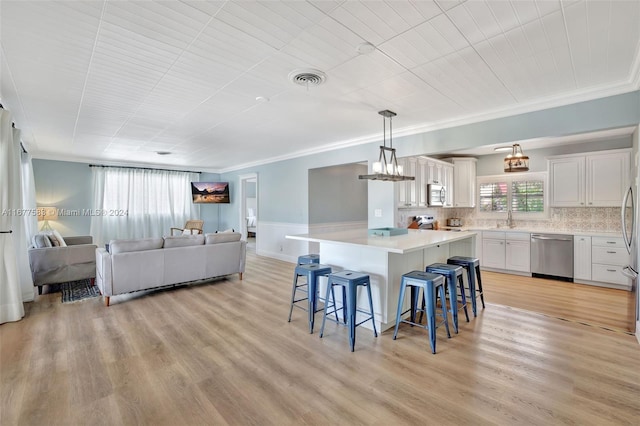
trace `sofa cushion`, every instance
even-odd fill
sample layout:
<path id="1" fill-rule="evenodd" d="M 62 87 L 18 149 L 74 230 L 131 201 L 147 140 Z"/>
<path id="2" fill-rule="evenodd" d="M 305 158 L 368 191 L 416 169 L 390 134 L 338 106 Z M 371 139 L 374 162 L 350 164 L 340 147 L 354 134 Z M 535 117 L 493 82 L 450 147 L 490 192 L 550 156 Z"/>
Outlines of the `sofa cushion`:
<path id="1" fill-rule="evenodd" d="M 40 248 L 53 247 L 48 235 L 44 233 L 39 233 L 35 235 L 34 235 L 32 239 L 32 244 L 34 248 Z"/>
<path id="2" fill-rule="evenodd" d="M 205 241 L 205 237 L 202 235 L 183 235 L 179 236 L 170 236 L 164 237 L 164 248 L 170 248 L 190 246 L 203 245 Z"/>
<path id="3" fill-rule="evenodd" d="M 141 251 L 158 249 L 162 248 L 164 242 L 162 238 L 148 238 L 146 239 L 122 240 L 111 240 L 109 244 L 109 250 L 111 254 Z"/>
<path id="4" fill-rule="evenodd" d="M 212 244 L 228 242 L 240 241 L 241 237 L 241 234 L 236 232 L 221 232 L 223 233 L 206 234 L 205 238 L 206 238 L 205 244 Z"/>

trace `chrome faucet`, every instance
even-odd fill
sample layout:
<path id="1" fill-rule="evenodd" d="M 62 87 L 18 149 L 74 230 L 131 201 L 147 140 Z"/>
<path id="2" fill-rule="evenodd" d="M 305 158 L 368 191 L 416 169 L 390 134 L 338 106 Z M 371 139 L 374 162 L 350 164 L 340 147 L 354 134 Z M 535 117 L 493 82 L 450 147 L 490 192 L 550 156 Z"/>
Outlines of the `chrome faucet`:
<path id="1" fill-rule="evenodd" d="M 507 215 L 506 225 L 510 228 L 512 228 L 515 226 L 514 223 L 511 209 L 509 209 Z"/>

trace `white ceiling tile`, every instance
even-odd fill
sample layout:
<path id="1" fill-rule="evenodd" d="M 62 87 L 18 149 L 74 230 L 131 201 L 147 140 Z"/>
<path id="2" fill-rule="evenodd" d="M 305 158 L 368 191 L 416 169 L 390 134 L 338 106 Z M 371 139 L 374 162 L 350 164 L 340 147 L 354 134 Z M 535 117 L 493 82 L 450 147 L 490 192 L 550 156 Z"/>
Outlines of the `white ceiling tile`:
<path id="1" fill-rule="evenodd" d="M 445 10 L 445 11 L 453 8 L 459 4 L 461 0 L 436 0 L 437 4 L 443 9 Z"/>
<path id="2" fill-rule="evenodd" d="M 432 18 L 442 14 L 443 12 L 442 10 L 434 0 L 411 0 L 411 4 L 417 9 L 425 20 L 429 20 Z"/>
<path id="3" fill-rule="evenodd" d="M 442 40 L 430 26 L 429 29 L 424 29 L 421 31 L 416 30 L 411 30 L 379 46 L 379 49 L 407 68 L 412 68 L 431 61 L 442 56 L 442 51 L 446 51 L 446 47 L 439 46 L 440 49 L 436 49 L 429 41 Z M 428 37 L 430 32 L 436 36 Z"/>
<path id="4" fill-rule="evenodd" d="M 490 8 L 494 16 L 503 32 L 508 31 L 520 25 L 520 23 L 513 7 L 511 1 L 505 0 L 488 1 L 487 4 L 489 8 Z"/>
<path id="5" fill-rule="evenodd" d="M 392 8 L 399 17 L 411 27 L 413 27 L 441 13 L 439 9 L 434 5 L 434 13 L 423 14 L 424 10 L 421 12 L 415 4 L 410 2 L 401 2 L 392 0 L 390 1 L 385 1 L 384 4 L 387 7 Z M 369 2 L 371 7 L 378 7 L 376 6 L 372 6 L 373 2 Z M 421 3 L 425 3 L 429 4 L 429 2 L 421 1 Z"/>
<path id="6" fill-rule="evenodd" d="M 466 8 L 464 4 L 458 6 L 451 9 L 447 12 L 447 16 L 452 20 L 455 25 L 470 43 L 476 43 L 485 39 L 485 35 L 476 24 L 471 14 Z"/>
<path id="7" fill-rule="evenodd" d="M 436 17 L 429 21 L 429 22 L 433 27 L 443 38 L 446 42 L 454 51 L 462 49 L 470 45 L 457 28 L 452 24 L 446 15 L 441 15 Z"/>
<path id="8" fill-rule="evenodd" d="M 540 0 L 536 1 L 536 8 L 537 6 L 539 16 L 542 17 L 548 14 L 559 11 L 561 6 L 560 0 Z"/>
<path id="9" fill-rule="evenodd" d="M 487 3 L 478 1 L 467 1 L 462 5 L 470 14 L 475 23 L 483 34 L 485 38 L 490 38 L 502 32 L 502 30 L 495 17 L 492 11 L 489 7 Z"/>
<path id="10" fill-rule="evenodd" d="M 511 3 L 515 11 L 518 18 L 520 24 L 523 25 L 532 21 L 538 19 L 538 10 L 535 0 L 511 0 Z"/>

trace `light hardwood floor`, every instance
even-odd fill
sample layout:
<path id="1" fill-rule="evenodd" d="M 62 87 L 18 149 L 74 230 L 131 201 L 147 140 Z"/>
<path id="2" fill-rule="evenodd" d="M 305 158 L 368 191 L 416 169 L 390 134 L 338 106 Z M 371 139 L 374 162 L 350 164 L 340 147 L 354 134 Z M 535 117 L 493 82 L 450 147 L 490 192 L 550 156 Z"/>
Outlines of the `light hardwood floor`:
<path id="1" fill-rule="evenodd" d="M 59 294 L 48 294 L 27 305 L 27 317 L 21 321 L 0 326 L 0 425 L 118 425 L 251 424 L 255 425 L 342 424 L 410 425 L 421 424 L 527 424 L 638 425 L 640 414 L 640 348 L 635 337 L 494 304 L 491 274 L 485 280 L 487 308 L 469 323 L 461 322 L 460 333 L 447 340 L 443 329 L 438 330 L 438 354 L 431 355 L 425 330 L 402 325 L 398 340 L 392 341 L 392 329 L 375 338 L 368 329 L 358 328 L 355 354 L 349 351 L 347 329 L 329 322 L 323 339 L 308 333 L 306 313 L 295 309 L 292 323 L 287 322 L 293 264 L 249 254 L 243 282 L 236 276 L 203 284 L 114 298 L 107 309 L 99 298 L 62 306 Z"/>
<path id="2" fill-rule="evenodd" d="M 635 329 L 634 319 L 635 306 L 634 293 L 627 291 L 552 280 L 519 276 L 492 272 L 482 271 L 482 275 L 487 283 L 485 290 L 489 292 L 491 303 L 499 304 L 535 312 L 562 319 L 623 332 L 631 332 Z"/>

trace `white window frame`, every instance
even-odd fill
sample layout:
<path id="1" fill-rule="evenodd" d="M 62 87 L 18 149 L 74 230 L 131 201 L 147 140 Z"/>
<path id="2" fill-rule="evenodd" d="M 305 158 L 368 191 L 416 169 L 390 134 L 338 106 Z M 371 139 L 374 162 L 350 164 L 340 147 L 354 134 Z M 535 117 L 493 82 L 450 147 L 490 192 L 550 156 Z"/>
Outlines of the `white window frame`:
<path id="1" fill-rule="evenodd" d="M 512 218 L 522 220 L 543 220 L 549 218 L 548 177 L 548 172 L 525 172 L 521 173 L 512 173 L 499 175 L 483 176 L 476 177 L 476 213 L 478 218 L 487 219 L 506 220 L 509 212 L 484 212 L 480 210 L 480 185 L 488 183 L 507 182 L 507 205 L 512 206 L 512 182 L 517 181 L 530 181 L 543 180 L 544 194 L 543 200 L 544 206 L 544 211 L 539 213 L 523 212 L 512 212 Z"/>

